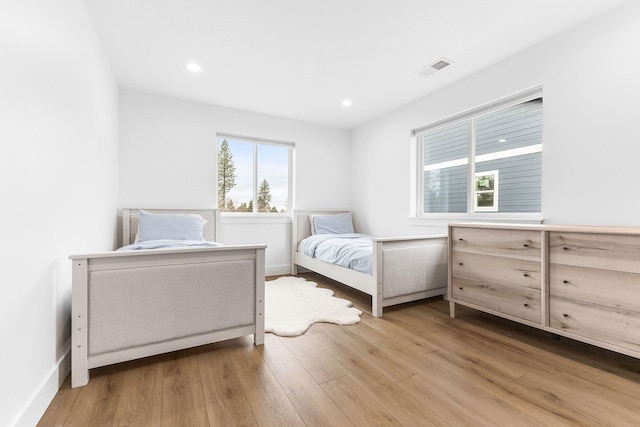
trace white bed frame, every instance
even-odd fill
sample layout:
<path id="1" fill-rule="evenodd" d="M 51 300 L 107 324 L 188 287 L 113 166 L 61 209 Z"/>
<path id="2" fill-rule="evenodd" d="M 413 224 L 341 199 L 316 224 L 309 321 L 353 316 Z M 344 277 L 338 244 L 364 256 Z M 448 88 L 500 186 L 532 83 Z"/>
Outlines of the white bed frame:
<path id="1" fill-rule="evenodd" d="M 298 251 L 300 241 L 311 235 L 310 214 L 335 214 L 344 213 L 349 211 L 308 211 L 294 210 L 293 215 L 292 246 L 292 274 L 297 275 L 299 266 L 315 272 L 372 296 L 372 316 L 382 317 L 384 307 L 441 295 L 445 295 L 447 286 L 447 235 L 391 238 L 373 238 L 373 275 L 369 275 L 353 270 L 314 259 Z"/>
<path id="2" fill-rule="evenodd" d="M 89 369 L 253 334 L 256 346 L 264 343 L 264 315 L 265 245 L 237 245 L 205 248 L 167 249 L 96 253 L 70 256 L 72 265 L 72 387 L 87 385 L 89 378 Z M 155 213 L 197 213 L 208 219 L 203 233 L 206 240 L 216 241 L 219 218 L 218 210 L 148 210 Z M 123 246 L 133 242 L 137 229 L 138 209 L 122 209 Z"/>

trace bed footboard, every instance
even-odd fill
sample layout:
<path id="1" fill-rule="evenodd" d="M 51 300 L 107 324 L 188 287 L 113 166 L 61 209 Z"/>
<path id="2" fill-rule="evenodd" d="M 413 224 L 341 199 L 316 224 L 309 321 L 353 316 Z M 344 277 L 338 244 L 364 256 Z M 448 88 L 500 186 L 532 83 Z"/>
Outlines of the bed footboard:
<path id="1" fill-rule="evenodd" d="M 256 345 L 264 343 L 264 245 L 120 252 L 72 256 L 72 387 L 84 386 L 89 380 L 89 369 L 102 366 L 252 334 Z"/>
<path id="2" fill-rule="evenodd" d="M 377 317 L 382 316 L 383 307 L 445 294 L 447 285 L 447 236 L 427 236 L 425 237 L 410 237 L 374 239 L 374 275 L 376 282 L 376 291 L 372 298 L 372 314 Z"/>

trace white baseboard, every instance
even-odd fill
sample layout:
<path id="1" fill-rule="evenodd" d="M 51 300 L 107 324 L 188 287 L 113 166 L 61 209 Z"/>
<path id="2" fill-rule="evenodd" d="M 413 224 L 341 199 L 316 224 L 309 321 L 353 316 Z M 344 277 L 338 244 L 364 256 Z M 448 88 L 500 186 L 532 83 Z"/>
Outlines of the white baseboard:
<path id="1" fill-rule="evenodd" d="M 18 412 L 10 424 L 11 427 L 31 427 L 36 426 L 55 396 L 69 374 L 71 369 L 71 356 L 70 347 L 66 346 L 67 349 L 64 355 L 59 359 L 57 363 L 45 377 L 33 393 L 29 399 Z"/>
<path id="2" fill-rule="evenodd" d="M 267 266 L 265 268 L 265 275 L 268 276 L 289 275 L 291 272 L 291 266 L 292 265 L 288 264 L 287 265 Z"/>

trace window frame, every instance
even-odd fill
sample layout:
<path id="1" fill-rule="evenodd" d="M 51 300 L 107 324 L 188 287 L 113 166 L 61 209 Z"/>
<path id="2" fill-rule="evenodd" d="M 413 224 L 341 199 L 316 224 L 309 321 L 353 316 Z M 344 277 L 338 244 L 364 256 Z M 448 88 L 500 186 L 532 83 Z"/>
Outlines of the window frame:
<path id="1" fill-rule="evenodd" d="M 476 120 L 486 114 L 539 98 L 544 98 L 542 86 L 537 86 L 514 94 L 444 118 L 411 130 L 410 137 L 411 162 L 410 205 L 410 214 L 411 224 L 418 225 L 425 221 L 440 222 L 445 225 L 452 221 L 476 221 L 480 220 L 518 222 L 543 222 L 543 209 L 541 200 L 541 212 L 500 212 L 475 209 L 476 142 L 475 125 Z M 424 189 L 423 184 L 424 154 L 423 145 L 419 138 L 424 132 L 438 128 L 452 125 L 469 120 L 473 121 L 470 132 L 467 162 L 467 211 L 458 213 L 448 212 L 423 212 L 424 206 Z"/>
<path id="2" fill-rule="evenodd" d="M 253 212 L 228 212 L 220 210 L 221 216 L 230 217 L 246 218 L 250 217 L 257 218 L 265 218 L 290 217 L 293 209 L 294 158 L 295 150 L 295 143 L 288 141 L 271 139 L 259 137 L 253 137 L 224 132 L 216 132 L 215 168 L 216 168 L 215 200 L 216 208 L 219 209 L 218 185 L 217 176 L 220 139 L 230 139 L 253 144 L 253 174 L 252 178 L 253 186 Z M 258 191 L 259 187 L 258 176 L 258 145 L 268 145 L 288 148 L 288 184 L 287 195 L 288 207 L 286 212 L 258 212 Z"/>

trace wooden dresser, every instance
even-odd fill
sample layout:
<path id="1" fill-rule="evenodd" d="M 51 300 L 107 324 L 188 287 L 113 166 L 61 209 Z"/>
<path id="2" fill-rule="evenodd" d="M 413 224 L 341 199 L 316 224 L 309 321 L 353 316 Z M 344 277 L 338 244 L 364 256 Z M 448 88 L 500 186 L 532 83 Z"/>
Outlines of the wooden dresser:
<path id="1" fill-rule="evenodd" d="M 640 358 L 640 228 L 588 227 L 541 225 L 505 225 L 469 223 L 449 225 L 449 284 L 448 293 L 451 317 L 455 317 L 455 305 L 460 304 L 554 333 L 632 356 Z"/>

